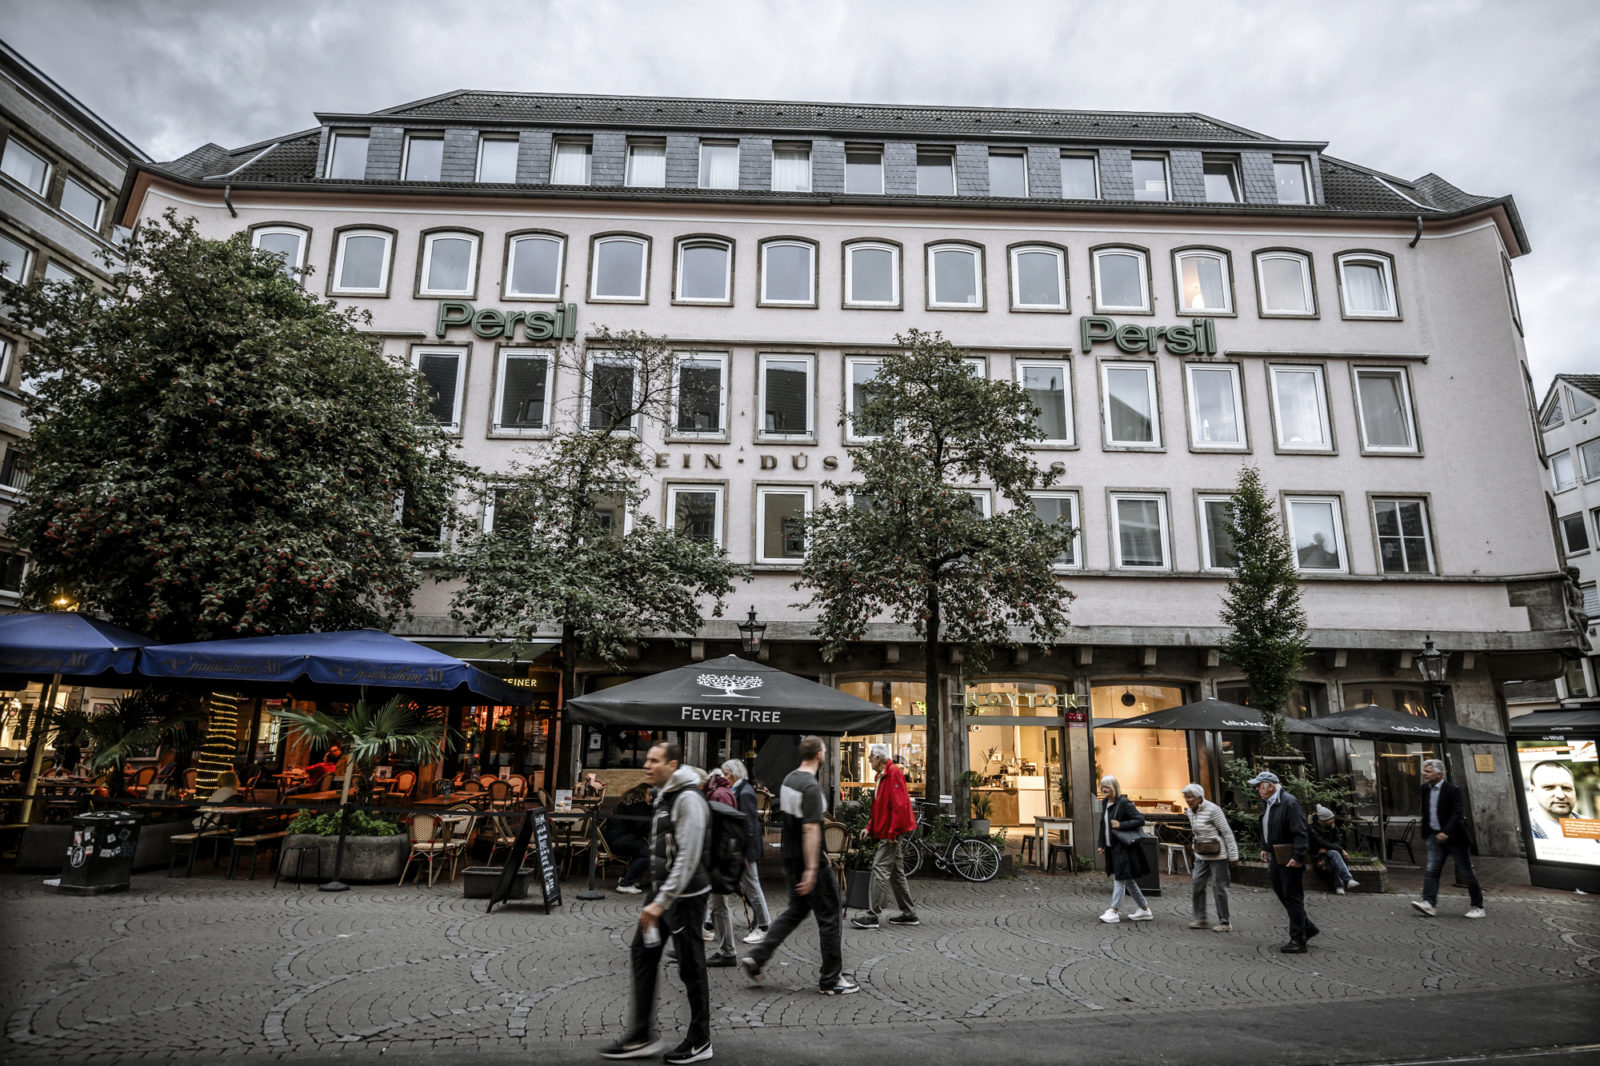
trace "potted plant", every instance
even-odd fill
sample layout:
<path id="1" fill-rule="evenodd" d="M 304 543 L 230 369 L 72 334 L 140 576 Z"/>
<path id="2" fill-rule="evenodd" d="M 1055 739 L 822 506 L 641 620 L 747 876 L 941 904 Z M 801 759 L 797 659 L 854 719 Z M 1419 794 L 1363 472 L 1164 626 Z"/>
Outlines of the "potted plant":
<path id="1" fill-rule="evenodd" d="M 408 840 L 403 828 L 394 817 L 371 814 L 360 810 L 351 811 L 346 820 L 341 809 L 301 810 L 290 822 L 283 852 L 288 861 L 280 858 L 280 868 L 285 875 L 310 873 L 317 869 L 331 875 L 339 859 L 338 848 L 342 826 L 345 832 L 340 878 L 354 881 L 384 881 L 397 879 L 404 865 L 408 850 Z M 292 849 L 316 847 L 318 859 L 292 858 Z"/>
<path id="2" fill-rule="evenodd" d="M 987 794 L 977 790 L 985 781 L 984 775 L 976 771 L 969 770 L 961 775 L 961 781 L 968 791 L 968 800 L 971 810 L 972 818 L 969 824 L 969 831 L 972 835 L 988 837 L 990 831 L 990 816 L 992 812 L 992 802 Z"/>

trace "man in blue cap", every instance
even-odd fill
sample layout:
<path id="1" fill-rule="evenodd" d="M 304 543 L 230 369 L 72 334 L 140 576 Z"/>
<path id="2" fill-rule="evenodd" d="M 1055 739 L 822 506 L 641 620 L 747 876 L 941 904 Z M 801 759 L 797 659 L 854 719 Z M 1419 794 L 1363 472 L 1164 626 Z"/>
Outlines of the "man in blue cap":
<path id="1" fill-rule="evenodd" d="M 1279 949 L 1284 953 L 1306 953 L 1308 940 L 1320 931 L 1306 914 L 1303 890 L 1303 875 L 1308 853 L 1308 833 L 1303 811 L 1296 798 L 1282 789 L 1278 776 L 1270 771 L 1262 771 L 1249 780 L 1264 804 L 1261 820 L 1262 861 L 1268 863 L 1273 889 L 1287 911 L 1290 924 L 1290 940 Z"/>

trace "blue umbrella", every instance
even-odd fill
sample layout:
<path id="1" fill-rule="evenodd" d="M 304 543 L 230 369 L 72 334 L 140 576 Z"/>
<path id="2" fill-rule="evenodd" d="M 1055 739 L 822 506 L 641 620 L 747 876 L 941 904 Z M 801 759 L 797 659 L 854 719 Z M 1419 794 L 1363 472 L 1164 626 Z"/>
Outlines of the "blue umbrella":
<path id="1" fill-rule="evenodd" d="M 20 687 L 11 681 L 48 680 L 59 675 L 59 681 L 71 685 L 103 685 L 117 688 L 136 673 L 139 649 L 153 644 L 151 640 L 129 630 L 74 612 L 41 612 L 0 616 L 0 687 Z"/>
<path id="2" fill-rule="evenodd" d="M 440 698 L 441 702 L 530 705 L 535 697 L 531 690 L 516 687 L 450 656 L 384 632 L 367 630 L 270 636 L 151 646 L 142 651 L 141 672 L 148 677 L 183 681 L 230 682 L 253 690 L 327 688 L 357 690 L 362 688 L 425 692 Z"/>

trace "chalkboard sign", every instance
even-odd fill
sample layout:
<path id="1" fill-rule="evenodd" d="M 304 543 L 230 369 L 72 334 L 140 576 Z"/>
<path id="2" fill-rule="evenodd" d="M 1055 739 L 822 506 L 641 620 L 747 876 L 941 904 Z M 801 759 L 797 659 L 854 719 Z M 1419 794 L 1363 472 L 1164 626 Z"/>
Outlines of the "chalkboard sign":
<path id="1" fill-rule="evenodd" d="M 510 898 L 514 884 L 532 845 L 532 857 L 539 877 L 545 912 L 549 914 L 551 906 L 561 904 L 559 882 L 546 809 L 539 807 L 527 812 L 507 856 L 498 887 L 491 896 L 485 912 L 491 911 L 495 904 Z"/>

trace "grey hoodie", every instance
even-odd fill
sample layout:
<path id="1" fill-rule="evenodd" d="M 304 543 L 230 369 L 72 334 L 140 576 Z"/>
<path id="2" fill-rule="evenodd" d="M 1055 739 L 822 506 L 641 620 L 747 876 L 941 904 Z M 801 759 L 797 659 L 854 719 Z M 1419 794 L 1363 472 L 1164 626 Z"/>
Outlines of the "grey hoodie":
<path id="1" fill-rule="evenodd" d="M 697 896 L 709 892 L 709 883 L 701 862 L 708 829 L 709 805 L 698 793 L 699 778 L 692 767 L 680 766 L 656 797 L 651 838 L 651 856 L 652 878 L 657 887 L 649 902 L 668 908 L 679 898 Z"/>

